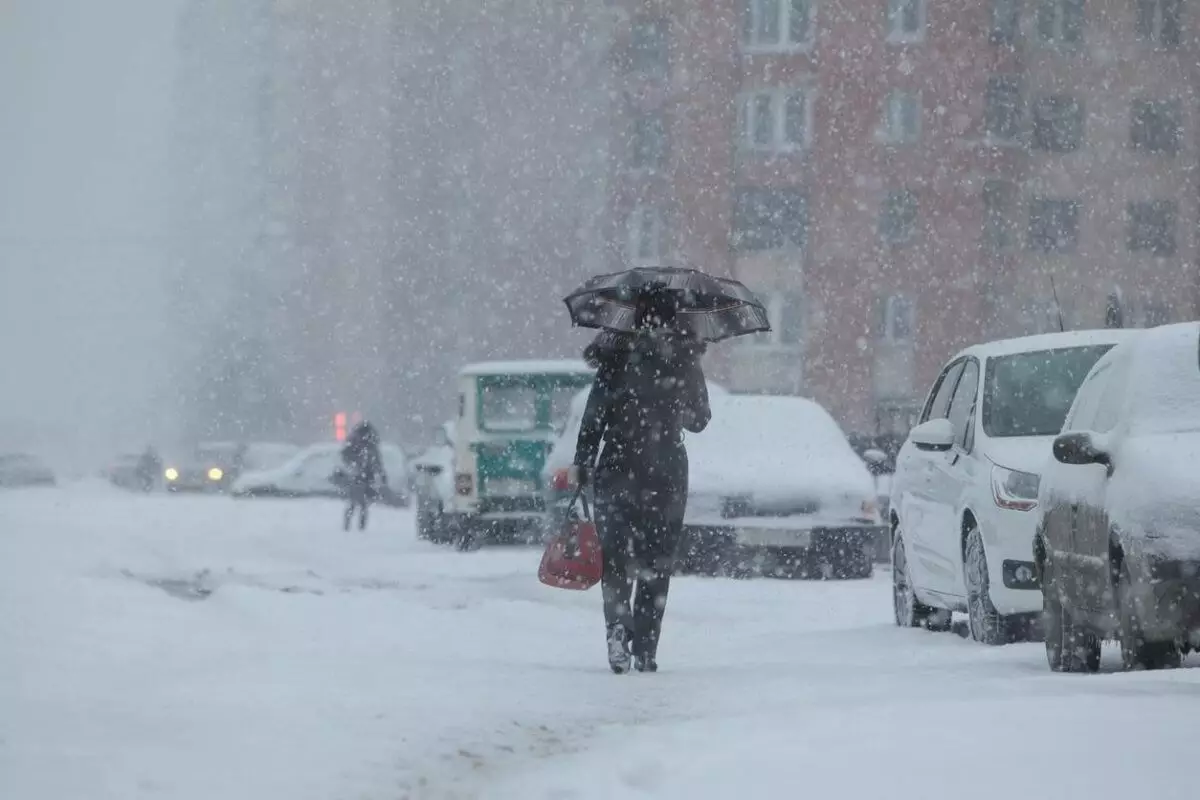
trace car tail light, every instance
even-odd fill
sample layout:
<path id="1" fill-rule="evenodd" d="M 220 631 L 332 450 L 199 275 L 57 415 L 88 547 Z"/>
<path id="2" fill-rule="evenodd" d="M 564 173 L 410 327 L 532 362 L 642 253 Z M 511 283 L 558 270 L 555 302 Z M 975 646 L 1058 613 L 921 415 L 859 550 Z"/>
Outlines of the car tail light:
<path id="1" fill-rule="evenodd" d="M 561 468 L 554 471 L 551 480 L 551 488 L 556 491 L 569 491 L 571 487 L 571 481 L 570 468 Z"/>
<path id="2" fill-rule="evenodd" d="M 455 485 L 456 493 L 460 495 L 471 495 L 473 488 L 473 476 L 469 473 L 458 473 L 455 477 Z"/>

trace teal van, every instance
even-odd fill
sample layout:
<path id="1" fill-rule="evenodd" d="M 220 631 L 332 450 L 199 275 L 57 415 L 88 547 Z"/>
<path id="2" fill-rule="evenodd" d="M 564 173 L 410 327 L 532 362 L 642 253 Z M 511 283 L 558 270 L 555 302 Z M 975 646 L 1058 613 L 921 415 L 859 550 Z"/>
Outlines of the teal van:
<path id="1" fill-rule="evenodd" d="M 592 383 L 594 371 L 581 361 L 570 360 L 488 361 L 464 367 L 459 374 L 458 416 L 455 423 L 452 496 L 441 500 L 441 538 L 453 540 L 464 550 L 485 540 L 534 541 L 541 538 L 544 501 L 540 477 L 549 451 L 570 412 L 572 398 Z"/>

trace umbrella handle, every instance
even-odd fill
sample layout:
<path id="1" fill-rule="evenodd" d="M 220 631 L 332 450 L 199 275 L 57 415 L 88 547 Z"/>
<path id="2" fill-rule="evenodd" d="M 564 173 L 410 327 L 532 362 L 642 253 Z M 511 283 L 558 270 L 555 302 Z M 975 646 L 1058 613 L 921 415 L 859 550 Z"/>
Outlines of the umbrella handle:
<path id="1" fill-rule="evenodd" d="M 586 521 L 592 521 L 592 516 L 588 501 L 584 492 L 584 487 L 581 485 L 573 496 L 567 509 L 566 515 L 569 519 L 577 501 L 579 502 L 583 513 L 583 519 Z"/>

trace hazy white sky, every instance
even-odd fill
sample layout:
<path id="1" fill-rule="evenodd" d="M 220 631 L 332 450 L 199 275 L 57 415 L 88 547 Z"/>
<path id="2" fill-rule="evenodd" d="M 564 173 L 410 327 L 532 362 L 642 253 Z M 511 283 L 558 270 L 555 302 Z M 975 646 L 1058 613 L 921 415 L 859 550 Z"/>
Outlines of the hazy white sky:
<path id="1" fill-rule="evenodd" d="M 174 63 L 174 26 L 180 0 L 0 0 L 0 376 L 0 449 L 18 446 L 37 429 L 56 441 L 46 445 L 56 450 L 71 449 L 70 439 L 93 453 L 130 436 L 129 447 L 140 448 L 145 442 L 146 397 L 153 391 L 163 354 L 157 335 L 164 321 L 159 282 L 165 253 L 168 132 Z"/>

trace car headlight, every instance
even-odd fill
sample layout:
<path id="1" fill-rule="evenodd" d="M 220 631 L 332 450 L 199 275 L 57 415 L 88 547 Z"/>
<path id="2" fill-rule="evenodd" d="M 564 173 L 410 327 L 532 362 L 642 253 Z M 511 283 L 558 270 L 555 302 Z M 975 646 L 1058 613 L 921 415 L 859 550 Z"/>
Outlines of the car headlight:
<path id="1" fill-rule="evenodd" d="M 213 481 L 217 481 L 221 480 L 224 474 L 220 468 L 214 467 L 209 469 L 207 474 L 209 479 Z"/>
<path id="2" fill-rule="evenodd" d="M 164 477 L 169 481 L 174 481 L 178 479 L 179 473 L 177 469 L 172 467 L 166 469 L 164 473 Z"/>
<path id="3" fill-rule="evenodd" d="M 1040 477 L 1036 474 L 994 466 L 992 472 L 992 484 L 995 503 L 998 507 L 1011 510 L 1028 511 L 1036 507 L 1040 482 Z"/>

